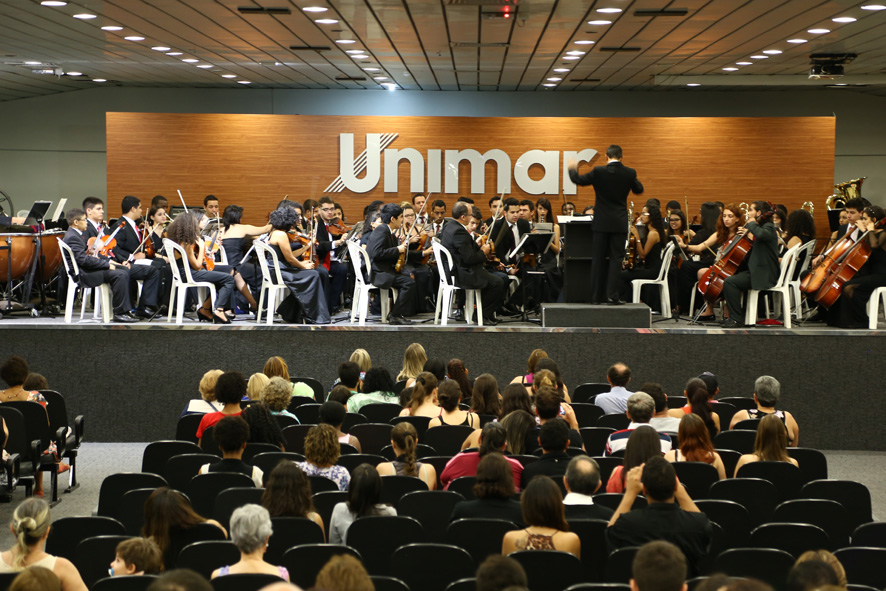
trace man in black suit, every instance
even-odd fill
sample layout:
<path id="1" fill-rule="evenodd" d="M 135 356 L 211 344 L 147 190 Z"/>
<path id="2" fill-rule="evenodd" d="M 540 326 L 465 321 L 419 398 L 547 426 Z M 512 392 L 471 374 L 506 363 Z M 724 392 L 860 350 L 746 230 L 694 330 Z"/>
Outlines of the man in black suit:
<path id="1" fill-rule="evenodd" d="M 88 255 L 86 239 L 84 234 L 88 224 L 85 211 L 81 209 L 75 208 L 68 211 L 66 216 L 69 226 L 63 240 L 70 248 L 80 271 L 80 284 L 85 287 L 96 287 L 106 283 L 110 284 L 113 294 L 114 314 L 113 321 L 128 323 L 138 321 L 128 313 L 131 307 L 129 292 L 129 272 L 126 264 L 121 264 L 98 257 Z"/>
<path id="2" fill-rule="evenodd" d="M 443 246 L 451 253 L 455 270 L 455 280 L 457 285 L 464 289 L 480 289 L 484 315 L 484 325 L 497 325 L 495 311 L 503 304 L 505 287 L 502 279 L 492 274 L 484 268 L 490 248 L 488 243 L 481 248 L 471 237 L 468 226 L 472 213 L 472 206 L 463 202 L 458 202 L 453 207 L 452 213 L 453 221 L 444 225 L 440 239 Z"/>
<path id="3" fill-rule="evenodd" d="M 388 203 L 383 206 L 380 211 L 382 223 L 372 231 L 367 247 L 367 251 L 371 260 L 371 281 L 373 285 L 383 289 L 395 288 L 399 291 L 396 301 L 391 307 L 388 322 L 392 325 L 412 325 L 412 321 L 405 317 L 407 311 L 411 311 L 414 307 L 415 281 L 408 275 L 394 270 L 400 255 L 409 249 L 408 243 L 399 244 L 392 232 L 401 226 L 403 218 L 403 210 L 398 204 Z"/>
<path id="4" fill-rule="evenodd" d="M 526 466 L 521 477 L 521 490 L 525 488 L 535 475 L 545 475 L 551 477 L 560 487 L 565 494 L 565 488 L 562 477 L 566 474 L 567 467 L 571 458 L 566 451 L 570 444 L 569 427 L 565 420 L 555 418 L 544 423 L 538 433 L 538 441 L 542 448 L 543 454 L 538 460 L 531 463 Z"/>
<path id="5" fill-rule="evenodd" d="M 596 461 L 588 456 L 581 455 L 572 458 L 567 467 L 563 481 L 567 492 L 563 502 L 567 521 L 575 519 L 604 519 L 608 521 L 613 515 L 613 510 L 593 502 L 592 495 L 601 487 L 601 477 L 599 467 Z"/>
<path id="6" fill-rule="evenodd" d="M 434 236 L 440 237 L 443 229 L 448 222 L 446 218 L 446 205 L 444 201 L 439 199 L 437 199 L 432 202 L 430 209 L 430 224 L 426 229 Z"/>
<path id="7" fill-rule="evenodd" d="M 143 236 L 135 221 L 142 217 L 142 209 L 139 198 L 132 196 L 126 196 L 122 201 L 121 205 L 122 217 L 117 221 L 120 228 L 116 236 L 117 245 L 114 249 L 114 258 L 118 263 L 131 262 L 129 274 L 131 279 L 143 281 L 142 291 L 135 314 L 139 318 L 151 318 L 158 313 L 158 299 L 160 288 L 161 270 L 165 263 L 163 259 L 157 258 L 150 265 L 140 264 L 134 262 L 145 258 L 144 250 L 139 248 L 142 244 Z"/>
<path id="8" fill-rule="evenodd" d="M 84 199 L 82 203 L 83 208 L 86 212 L 87 226 L 85 233 L 85 239 L 96 237 L 101 233 L 104 221 L 103 202 L 101 199 L 91 196 Z"/>
<path id="9" fill-rule="evenodd" d="M 348 266 L 340 261 L 337 254 L 339 248 L 346 243 L 344 236 L 336 238 L 330 233 L 330 225 L 335 218 L 335 204 L 332 198 L 324 195 L 319 201 L 320 216 L 316 236 L 317 244 L 316 248 L 319 264 L 329 272 L 329 288 L 327 292 L 327 302 L 330 314 L 334 315 L 341 307 L 341 295 L 347 279 Z"/>
<path id="10" fill-rule="evenodd" d="M 604 297 L 612 305 L 624 304 L 619 295 L 619 277 L 624 257 L 629 221 L 627 214 L 627 197 L 630 192 L 641 194 L 644 189 L 637 177 L 637 171 L 621 164 L 622 154 L 621 146 L 612 144 L 606 151 L 608 162 L 606 166 L 597 166 L 584 175 L 579 175 L 575 161 L 570 161 L 568 167 L 570 178 L 576 185 L 593 185 L 596 196 L 594 208 L 591 285 L 593 302 L 602 302 Z M 609 255 L 608 271 L 604 263 L 604 258 Z"/>
<path id="11" fill-rule="evenodd" d="M 517 262 L 507 258 L 507 254 L 517 245 L 524 234 L 531 232 L 531 227 L 528 220 L 520 217 L 520 204 L 516 198 L 508 197 L 502 204 L 502 217 L 495 221 L 490 232 L 490 239 L 494 242 L 496 255 L 505 265 Z"/>

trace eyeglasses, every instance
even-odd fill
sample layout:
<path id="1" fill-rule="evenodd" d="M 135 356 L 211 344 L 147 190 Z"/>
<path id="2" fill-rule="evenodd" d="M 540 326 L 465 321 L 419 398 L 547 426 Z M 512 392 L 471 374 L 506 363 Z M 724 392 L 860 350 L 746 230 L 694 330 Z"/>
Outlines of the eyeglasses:
<path id="1" fill-rule="evenodd" d="M 336 210 L 333 208 L 321 208 L 321 211 L 327 212 L 331 212 Z"/>
<path id="2" fill-rule="evenodd" d="M 680 222 L 682 221 L 681 218 L 669 218 L 669 220 L 671 223 L 676 222 Z"/>

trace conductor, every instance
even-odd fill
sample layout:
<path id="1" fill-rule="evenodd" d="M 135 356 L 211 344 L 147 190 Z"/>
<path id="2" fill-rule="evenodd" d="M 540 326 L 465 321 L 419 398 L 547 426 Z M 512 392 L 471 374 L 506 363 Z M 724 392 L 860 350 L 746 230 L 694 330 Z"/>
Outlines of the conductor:
<path id="1" fill-rule="evenodd" d="M 622 148 L 614 144 L 607 148 L 606 153 L 608 160 L 606 166 L 596 166 L 588 173 L 579 175 L 575 160 L 568 162 L 569 177 L 576 185 L 593 185 L 596 196 L 594 210 L 591 281 L 592 301 L 600 304 L 605 299 L 609 305 L 620 305 L 626 303 L 619 298 L 619 276 L 623 261 L 629 221 L 627 211 L 627 197 L 630 192 L 641 194 L 644 189 L 637 177 L 637 171 L 622 164 Z M 604 257 L 609 256 L 608 270 L 604 266 Z"/>

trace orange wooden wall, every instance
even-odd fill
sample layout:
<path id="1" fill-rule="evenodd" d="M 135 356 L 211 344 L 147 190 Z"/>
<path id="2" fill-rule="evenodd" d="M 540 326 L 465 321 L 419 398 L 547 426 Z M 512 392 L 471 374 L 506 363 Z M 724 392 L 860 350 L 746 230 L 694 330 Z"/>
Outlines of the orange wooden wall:
<path id="1" fill-rule="evenodd" d="M 218 195 L 222 207 L 234 203 L 246 207 L 244 221 L 260 222 L 286 193 L 293 199 L 318 198 L 339 173 L 339 133 L 355 133 L 355 155 L 365 148 L 365 133 L 399 133 L 391 148 L 416 148 L 427 159 L 427 149 L 474 149 L 482 153 L 494 148 L 504 150 L 514 163 L 522 153 L 533 149 L 565 151 L 592 148 L 599 152 L 593 164 L 605 163 L 605 147 L 614 142 L 624 147 L 624 164 L 636 168 L 647 192 L 635 200 L 638 209 L 646 198 L 687 200 L 693 213 L 703 201 L 748 202 L 761 198 L 787 205 L 790 210 L 812 200 L 820 235 L 826 227 L 824 201 L 832 193 L 834 162 L 835 119 L 831 117 L 723 118 L 534 118 L 331 116 L 107 113 L 108 211 L 115 215 L 123 195 L 132 194 L 147 200 L 159 193 L 177 203 L 176 188 L 181 190 L 189 205 L 201 205 L 205 194 Z M 408 163 L 399 165 L 399 195 L 383 192 L 383 180 L 369 193 L 329 193 L 344 208 L 349 222 L 358 220 L 365 204 L 373 200 L 397 201 L 410 199 Z M 495 192 L 495 165 L 486 165 L 486 193 L 471 195 L 469 165 L 460 164 L 459 195 L 470 195 L 487 214 L 487 201 Z M 593 189 L 579 187 L 577 195 L 565 196 L 580 208 L 593 202 Z M 536 200 L 512 182 L 512 196 Z M 547 195 L 557 210 L 565 198 L 561 195 Z M 458 195 L 438 195 L 450 208 Z M 530 177 L 540 178 L 541 169 L 533 166 Z"/>

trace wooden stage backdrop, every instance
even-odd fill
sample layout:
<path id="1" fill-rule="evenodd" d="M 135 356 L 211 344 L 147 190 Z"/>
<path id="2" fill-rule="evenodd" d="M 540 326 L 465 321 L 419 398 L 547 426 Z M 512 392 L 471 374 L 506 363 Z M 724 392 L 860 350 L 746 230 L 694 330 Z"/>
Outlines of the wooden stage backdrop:
<path id="1" fill-rule="evenodd" d="M 379 147 L 369 150 L 369 160 L 380 161 L 380 179 L 373 186 L 339 192 L 325 191 L 340 176 L 340 134 L 353 134 L 353 152 L 341 159 L 349 164 L 366 148 L 369 134 L 398 134 L 386 148 L 409 151 L 422 172 L 421 192 L 432 190 L 451 207 L 458 195 L 470 195 L 486 214 L 488 198 L 497 193 L 498 168 L 509 159 L 511 170 L 505 172 L 513 197 L 535 199 L 540 196 L 521 189 L 545 178 L 547 195 L 557 212 L 564 200 L 574 201 L 579 209 L 593 202 L 593 189 L 579 187 L 576 194 L 564 194 L 569 188 L 562 178 L 568 151 L 596 150 L 592 165 L 606 164 L 605 149 L 613 142 L 623 146 L 625 164 L 636 168 L 647 192 L 634 200 L 638 210 L 648 197 L 689 202 L 691 213 L 704 201 L 749 202 L 760 198 L 786 204 L 791 211 L 807 201 L 813 202 L 819 235 L 827 227 L 824 203 L 833 186 L 835 123 L 834 117 L 717 118 L 549 118 L 414 117 L 107 113 L 108 212 L 116 215 L 123 195 L 133 194 L 148 202 L 157 193 L 177 203 L 176 189 L 180 189 L 189 205 L 201 205 L 205 194 L 218 195 L 222 207 L 233 203 L 245 207 L 244 221 L 258 224 L 285 194 L 299 201 L 328 194 L 344 207 L 348 222 L 358 221 L 364 205 L 373 200 L 397 201 L 410 199 L 411 163 L 402 158 L 394 174 L 385 175 L 385 158 L 378 158 Z M 486 164 L 481 193 L 471 193 L 471 163 L 447 164 L 447 150 L 475 150 L 481 155 L 492 149 L 504 159 Z M 455 170 L 458 174 L 457 183 L 450 183 L 450 193 L 439 193 Z M 385 192 L 393 177 L 397 178 L 398 192 Z M 548 166 L 530 163 L 544 157 Z M 365 178 L 366 172 L 358 170 L 355 179 Z M 444 184 L 435 188 L 434 176 Z"/>

